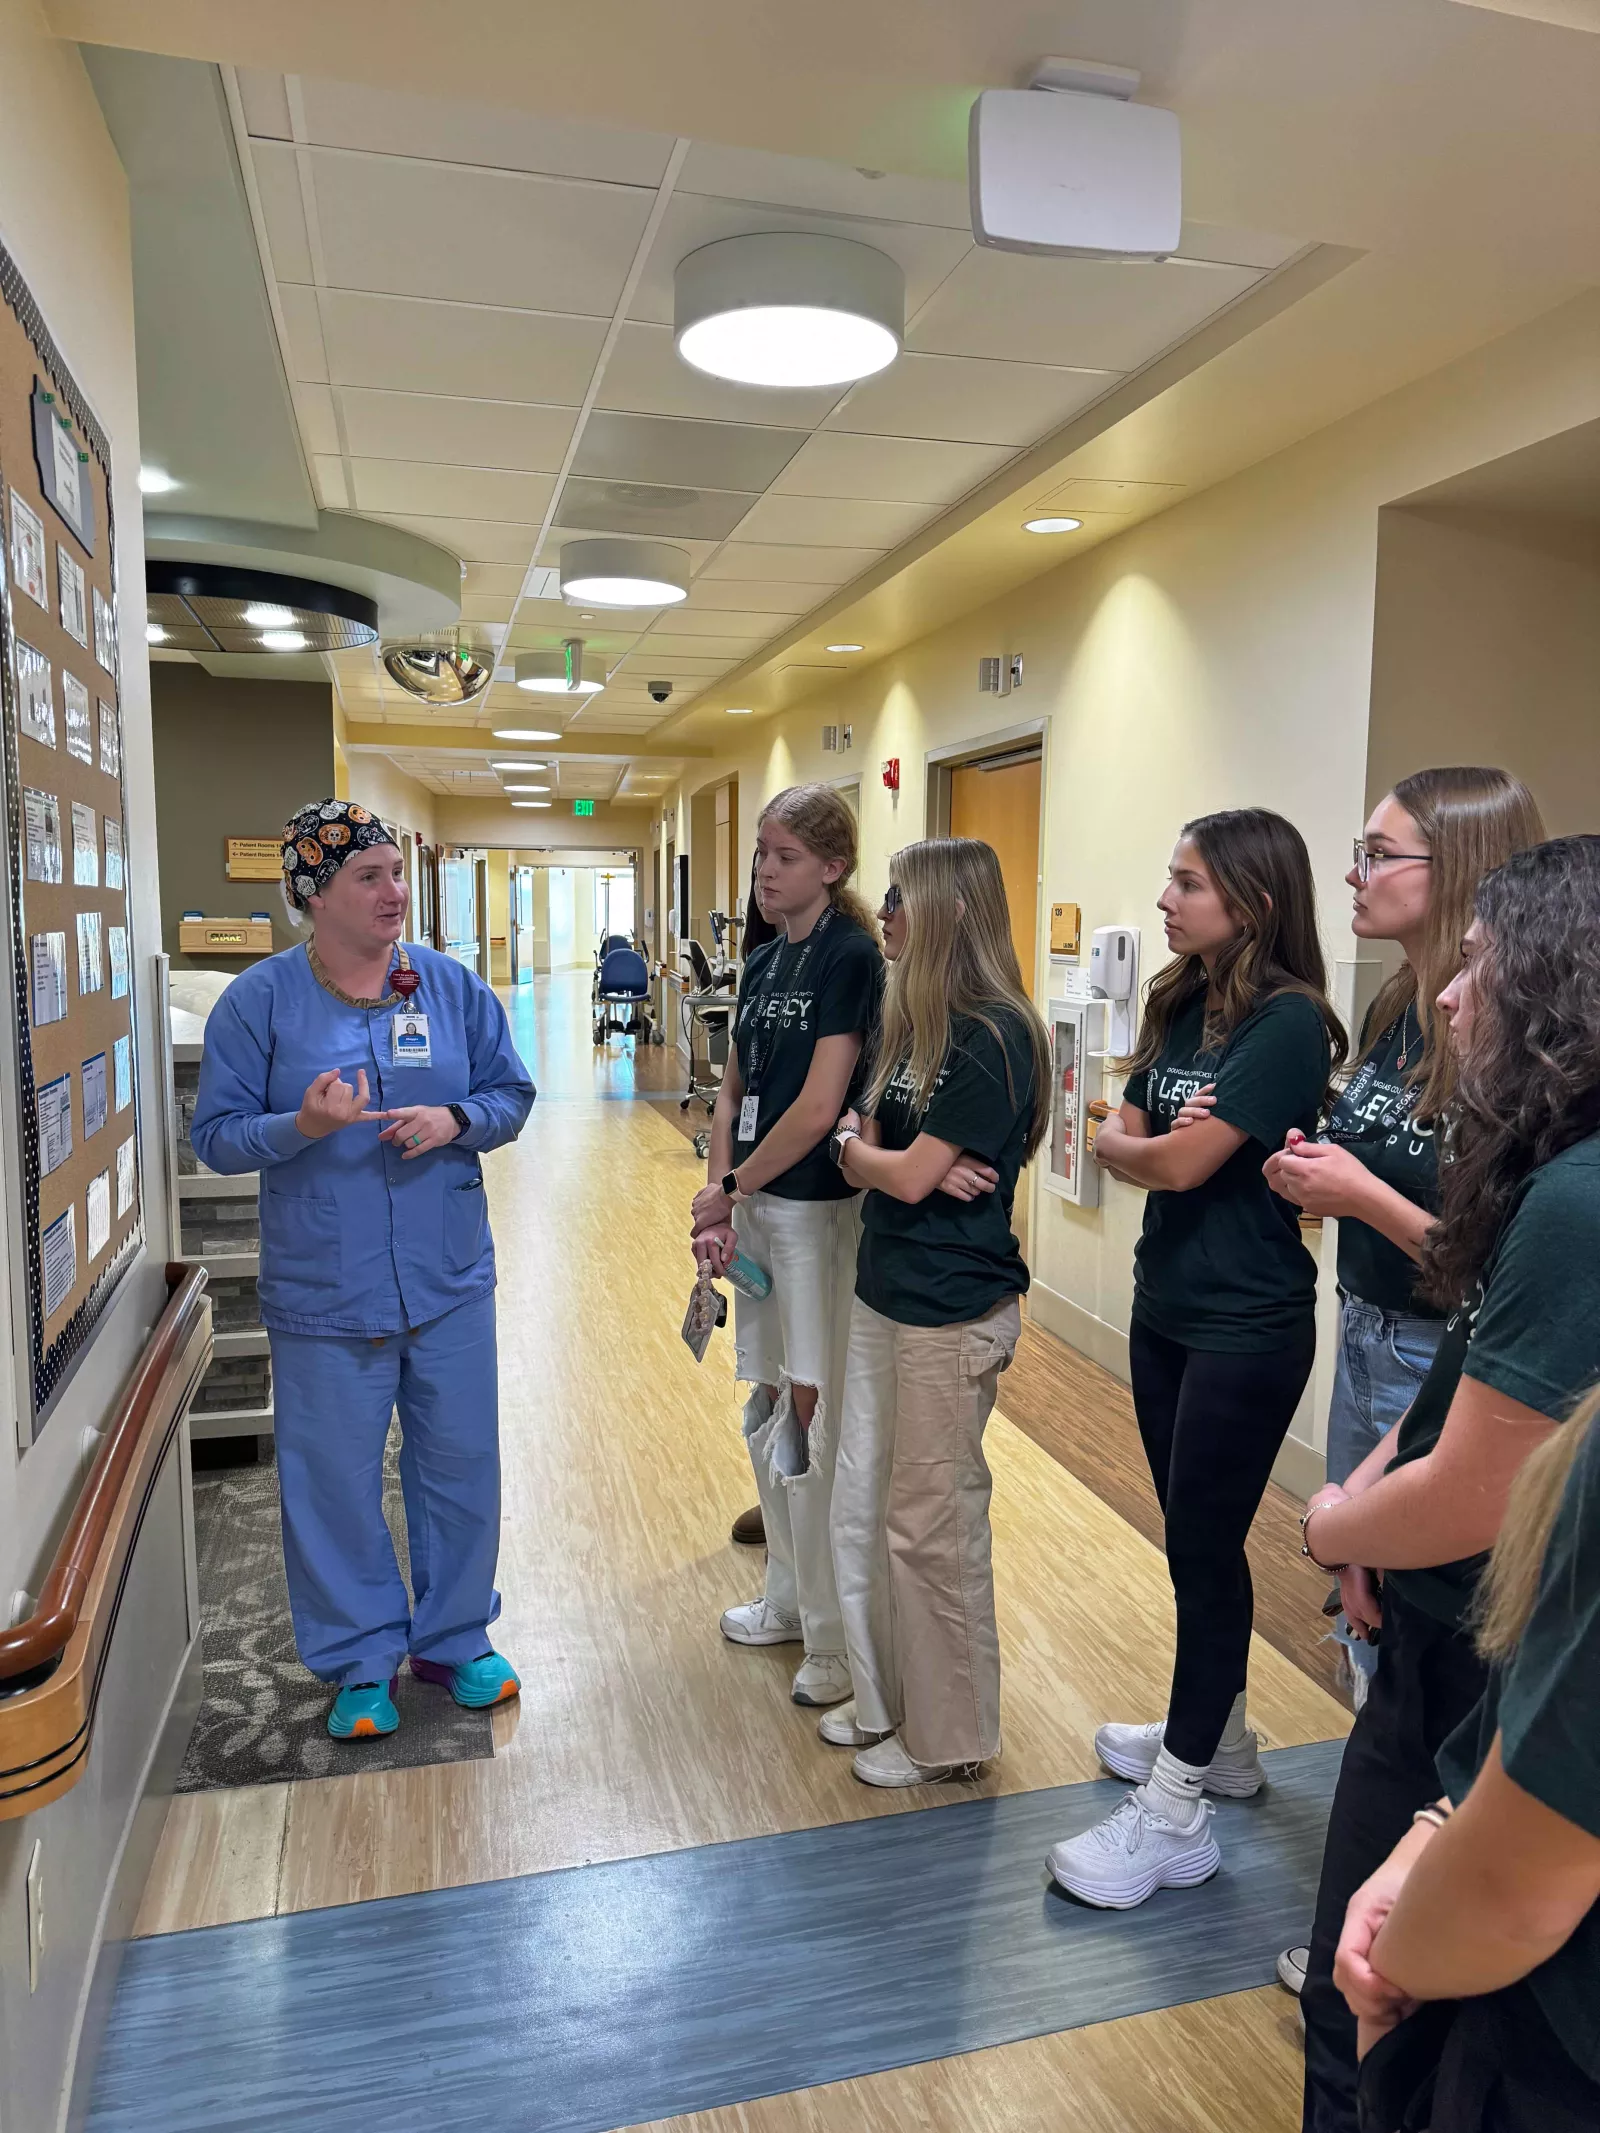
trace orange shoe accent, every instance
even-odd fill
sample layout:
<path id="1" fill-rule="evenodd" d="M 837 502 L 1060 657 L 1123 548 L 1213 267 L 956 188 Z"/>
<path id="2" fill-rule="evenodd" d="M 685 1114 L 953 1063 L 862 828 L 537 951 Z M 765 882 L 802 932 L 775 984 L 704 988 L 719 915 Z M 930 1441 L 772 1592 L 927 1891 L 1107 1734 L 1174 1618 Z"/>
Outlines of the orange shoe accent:
<path id="1" fill-rule="evenodd" d="M 514 1680 L 508 1680 L 503 1684 L 495 1701 L 503 1701 L 517 1696 L 520 1691 L 520 1684 Z"/>
<path id="2" fill-rule="evenodd" d="M 374 1721 L 368 1717 L 362 1717 L 356 1721 L 351 1730 L 351 1737 L 376 1736 L 378 1729 Z"/>

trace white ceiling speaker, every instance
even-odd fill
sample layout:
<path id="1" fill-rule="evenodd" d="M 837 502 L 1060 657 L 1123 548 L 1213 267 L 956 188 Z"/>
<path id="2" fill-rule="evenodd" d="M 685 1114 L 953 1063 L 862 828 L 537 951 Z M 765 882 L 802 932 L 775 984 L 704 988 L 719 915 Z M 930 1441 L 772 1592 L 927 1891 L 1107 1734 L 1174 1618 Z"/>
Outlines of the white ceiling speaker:
<path id="1" fill-rule="evenodd" d="M 850 384 L 885 369 L 901 351 L 905 319 L 905 277 L 898 262 L 868 245 L 826 234 L 776 232 L 730 238 L 701 247 L 681 260 L 675 274 L 675 339 L 680 356 L 693 367 L 724 380 L 776 388 L 819 388 Z"/>
<path id="2" fill-rule="evenodd" d="M 571 696 L 591 696 L 605 689 L 606 676 L 603 671 L 591 665 L 587 670 L 584 661 L 584 641 L 580 638 L 565 639 L 560 650 L 518 653 L 514 661 L 514 677 L 517 688 L 531 692 Z"/>
<path id="3" fill-rule="evenodd" d="M 969 128 L 969 182 L 973 235 L 980 245 L 1013 251 L 1128 260 L 1163 260 L 1179 247 L 1182 223 L 1180 122 L 1174 112 L 1130 101 L 1140 79 L 1134 70 L 1066 59 L 1045 59 L 1035 68 L 1028 89 L 984 91 L 972 105 Z"/>
<path id="4" fill-rule="evenodd" d="M 665 606 L 680 603 L 687 597 L 691 562 L 688 552 L 669 543 L 619 538 L 593 538 L 565 543 L 560 554 L 561 595 L 570 604 L 599 608 L 628 609 Z"/>

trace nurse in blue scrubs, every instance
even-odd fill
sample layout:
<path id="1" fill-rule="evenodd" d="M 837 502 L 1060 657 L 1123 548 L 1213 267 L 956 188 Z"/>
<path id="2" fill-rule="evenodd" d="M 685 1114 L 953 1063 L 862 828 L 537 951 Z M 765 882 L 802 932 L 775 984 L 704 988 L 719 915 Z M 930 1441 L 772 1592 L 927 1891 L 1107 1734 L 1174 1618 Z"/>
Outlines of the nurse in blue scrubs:
<path id="1" fill-rule="evenodd" d="M 493 991 L 452 957 L 400 942 L 409 896 L 395 834 L 363 807 L 332 799 L 305 807 L 284 830 L 285 898 L 297 923 L 310 919 L 312 939 L 242 971 L 211 1011 L 191 1139 L 198 1158 L 219 1174 L 261 1173 L 260 1311 L 270 1336 L 286 1569 L 298 1650 L 311 1671 L 339 1688 L 327 1725 L 337 1739 L 385 1735 L 399 1724 L 393 1694 L 401 1661 L 475 1709 L 518 1695 L 518 1675 L 489 1644 L 500 1519 L 494 1256 L 479 1156 L 519 1134 L 536 1094 Z M 381 1504 L 384 1449 L 397 1406 L 414 1603 L 409 1605 Z"/>

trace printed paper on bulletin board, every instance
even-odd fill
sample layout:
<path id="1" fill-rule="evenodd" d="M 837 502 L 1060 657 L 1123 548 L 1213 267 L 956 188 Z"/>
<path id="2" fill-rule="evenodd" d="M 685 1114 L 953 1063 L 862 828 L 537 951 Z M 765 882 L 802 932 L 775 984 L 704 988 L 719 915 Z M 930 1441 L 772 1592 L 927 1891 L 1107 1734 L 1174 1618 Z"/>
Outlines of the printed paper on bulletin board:
<path id="1" fill-rule="evenodd" d="M 128 849 L 123 781 L 114 535 L 107 440 L 60 355 L 13 261 L 0 246 L 0 514 L 4 529 L 4 600 L 0 604 L 0 670 L 4 690 L 5 868 L 19 1071 L 6 1076 L 11 1148 L 21 1156 L 33 1430 L 47 1417 L 136 1253 L 144 1232 L 138 1142 L 133 970 L 127 884 L 143 855 Z"/>

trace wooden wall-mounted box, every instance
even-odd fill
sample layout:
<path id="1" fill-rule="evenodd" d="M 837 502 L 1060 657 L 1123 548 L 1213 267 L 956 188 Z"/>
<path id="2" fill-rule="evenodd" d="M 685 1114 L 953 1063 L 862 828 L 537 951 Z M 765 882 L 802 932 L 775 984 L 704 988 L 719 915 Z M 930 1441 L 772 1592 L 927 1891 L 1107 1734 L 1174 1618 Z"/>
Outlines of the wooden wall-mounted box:
<path id="1" fill-rule="evenodd" d="M 273 952 L 272 926 L 269 920 L 213 919 L 181 919 L 179 929 L 179 948 L 184 954 L 205 955 L 267 955 Z"/>

